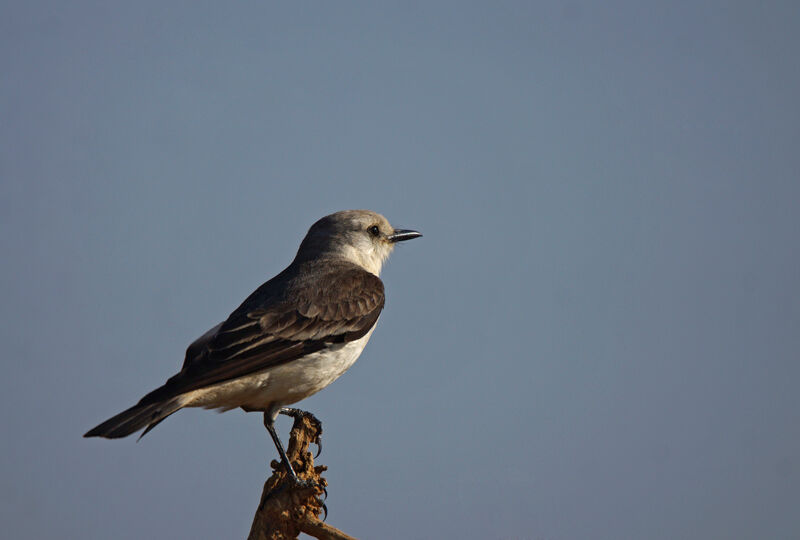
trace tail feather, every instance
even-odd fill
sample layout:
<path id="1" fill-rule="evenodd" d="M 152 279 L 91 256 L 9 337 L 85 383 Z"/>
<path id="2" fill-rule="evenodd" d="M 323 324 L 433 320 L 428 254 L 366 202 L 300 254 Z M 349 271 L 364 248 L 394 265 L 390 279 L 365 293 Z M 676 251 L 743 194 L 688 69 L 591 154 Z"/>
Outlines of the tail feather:
<path id="1" fill-rule="evenodd" d="M 141 429 L 146 428 L 139 438 L 143 436 L 159 423 L 182 408 L 180 395 L 163 401 L 153 402 L 144 404 L 140 403 L 114 416 L 87 432 L 83 437 L 102 437 L 112 439 L 125 437 Z"/>

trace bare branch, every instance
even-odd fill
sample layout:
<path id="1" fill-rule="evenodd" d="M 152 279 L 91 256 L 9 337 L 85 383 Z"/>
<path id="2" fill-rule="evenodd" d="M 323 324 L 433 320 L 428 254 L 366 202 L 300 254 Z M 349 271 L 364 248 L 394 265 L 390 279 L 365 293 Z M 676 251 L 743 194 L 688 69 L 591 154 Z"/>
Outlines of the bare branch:
<path id="1" fill-rule="evenodd" d="M 321 521 L 318 516 L 323 512 L 323 504 L 320 498 L 324 495 L 327 482 L 320 474 L 328 468 L 324 466 L 314 466 L 314 459 L 309 449 L 310 443 L 318 443 L 322 430 L 321 424 L 310 414 L 295 417 L 287 450 L 287 454 L 298 477 L 302 480 L 313 481 L 315 485 L 311 487 L 298 486 L 292 483 L 280 461 L 272 461 L 273 474 L 264 484 L 261 500 L 253 520 L 248 540 L 283 540 L 296 539 L 300 532 L 304 533 L 319 539 L 342 540 L 355 540 L 354 538 Z"/>

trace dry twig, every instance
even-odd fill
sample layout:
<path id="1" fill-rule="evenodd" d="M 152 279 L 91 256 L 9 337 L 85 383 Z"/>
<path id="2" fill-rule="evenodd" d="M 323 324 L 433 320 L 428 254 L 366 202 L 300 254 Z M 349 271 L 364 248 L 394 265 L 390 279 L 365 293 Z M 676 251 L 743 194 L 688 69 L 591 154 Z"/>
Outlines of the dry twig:
<path id="1" fill-rule="evenodd" d="M 248 540 L 283 540 L 296 539 L 300 532 L 304 533 L 319 539 L 332 540 L 355 540 L 354 538 L 320 520 L 319 515 L 324 509 L 320 498 L 324 495 L 327 482 L 320 474 L 328 468 L 324 466 L 314 466 L 314 459 L 309 449 L 310 443 L 317 443 L 322 431 L 321 425 L 312 415 L 303 415 L 295 418 L 287 450 L 287 454 L 298 477 L 302 480 L 311 480 L 316 484 L 311 487 L 304 487 L 293 484 L 281 462 L 276 460 L 271 463 L 273 474 L 264 484 L 261 500 L 253 520 Z"/>

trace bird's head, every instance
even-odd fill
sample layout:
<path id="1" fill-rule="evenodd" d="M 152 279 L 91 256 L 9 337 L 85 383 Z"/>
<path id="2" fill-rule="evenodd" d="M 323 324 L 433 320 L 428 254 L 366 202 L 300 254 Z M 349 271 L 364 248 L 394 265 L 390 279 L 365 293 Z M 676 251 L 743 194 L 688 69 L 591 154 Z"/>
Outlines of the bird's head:
<path id="1" fill-rule="evenodd" d="M 322 257 L 329 257 L 348 260 L 362 267 L 375 275 L 379 275 L 382 266 L 394 247 L 395 243 L 422 236 L 419 232 L 405 229 L 396 229 L 390 225 L 387 219 L 380 214 L 366 210 L 348 210 L 334 213 L 320 219 L 312 225 L 301 244 L 295 259 L 296 262 Z"/>

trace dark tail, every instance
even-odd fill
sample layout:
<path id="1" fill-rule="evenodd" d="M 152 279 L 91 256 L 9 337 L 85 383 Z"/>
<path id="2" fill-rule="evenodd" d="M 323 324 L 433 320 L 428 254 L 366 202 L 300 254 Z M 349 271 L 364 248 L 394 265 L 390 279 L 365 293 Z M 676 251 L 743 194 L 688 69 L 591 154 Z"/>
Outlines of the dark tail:
<path id="1" fill-rule="evenodd" d="M 152 429 L 159 423 L 175 412 L 182 408 L 179 396 L 165 400 L 144 404 L 140 403 L 107 420 L 86 433 L 83 437 L 102 437 L 112 439 L 125 437 L 141 429 L 147 427 L 139 439 Z"/>

